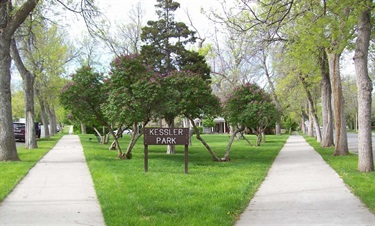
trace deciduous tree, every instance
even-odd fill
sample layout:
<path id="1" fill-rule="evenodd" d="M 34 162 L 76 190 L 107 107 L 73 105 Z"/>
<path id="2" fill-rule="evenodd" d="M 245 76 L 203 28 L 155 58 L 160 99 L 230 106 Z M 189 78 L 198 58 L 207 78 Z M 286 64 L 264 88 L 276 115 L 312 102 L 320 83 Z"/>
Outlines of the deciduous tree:
<path id="1" fill-rule="evenodd" d="M 107 103 L 102 108 L 105 114 L 111 122 L 117 123 L 123 127 L 128 127 L 132 126 L 133 131 L 131 135 L 131 139 L 128 145 L 126 152 L 122 157 L 130 159 L 132 149 L 143 132 L 138 130 L 139 123 L 144 127 L 152 118 L 156 107 L 159 106 L 164 99 L 161 93 L 160 75 L 154 73 L 152 69 L 146 66 L 141 56 L 137 54 L 116 57 L 111 64 L 111 68 L 110 77 L 105 80 L 105 86 L 108 97 Z M 117 141 L 117 136 L 115 136 L 116 146 L 121 150 Z"/>
<path id="2" fill-rule="evenodd" d="M 358 107 L 359 123 L 358 140 L 359 138 L 358 147 L 359 156 L 358 167 L 359 171 L 364 172 L 369 172 L 374 171 L 374 165 L 372 147 L 371 113 L 372 94 L 372 85 L 373 85 L 368 73 L 368 53 L 371 34 L 371 21 L 372 19 L 371 14 L 373 7 L 372 0 L 364 0 L 359 2 L 360 8 L 360 12 L 358 22 L 358 33 L 354 58 L 357 79 L 358 95 Z"/>
<path id="3" fill-rule="evenodd" d="M 237 128 L 237 129 L 231 138 L 232 142 L 236 133 L 243 131 L 246 127 L 250 129 L 257 135 L 257 146 L 259 146 L 262 140 L 262 136 L 264 132 L 267 127 L 274 126 L 280 113 L 278 111 L 275 105 L 272 101 L 271 96 L 258 86 L 259 85 L 249 83 L 244 85 L 237 87 L 224 103 L 224 111 L 228 121 L 230 124 Z M 231 142 L 227 145 L 230 146 Z"/>
<path id="4" fill-rule="evenodd" d="M 16 146 L 14 141 L 14 137 L 12 119 L 11 94 L 10 83 L 11 74 L 10 71 L 11 62 L 10 51 L 11 41 L 12 37 L 21 24 L 24 22 L 27 17 L 34 9 L 39 1 L 37 0 L 26 0 L 20 7 L 14 8 L 11 0 L 4 0 L 0 2 L 0 78 L 0 153 L 0 161 L 15 161 L 20 160 L 18 156 Z"/>

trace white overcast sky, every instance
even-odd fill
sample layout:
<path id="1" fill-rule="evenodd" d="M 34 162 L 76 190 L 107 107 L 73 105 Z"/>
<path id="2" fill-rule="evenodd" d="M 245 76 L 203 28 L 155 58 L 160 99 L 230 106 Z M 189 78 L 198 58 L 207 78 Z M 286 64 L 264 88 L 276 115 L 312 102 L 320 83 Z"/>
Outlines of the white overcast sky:
<path id="1" fill-rule="evenodd" d="M 189 26 L 191 30 L 196 30 L 190 27 L 190 22 L 187 15 L 188 12 L 194 26 L 199 32 L 202 38 L 208 39 L 212 36 L 214 29 L 214 23 L 208 19 L 207 16 L 202 13 L 202 9 L 207 12 L 220 8 L 222 0 L 174 0 L 180 4 L 180 8 L 175 11 L 175 20 L 183 22 Z M 110 22 L 112 28 L 110 30 L 115 30 L 116 24 L 125 24 L 130 23 L 129 18 L 129 12 L 140 2 L 144 11 L 143 22 L 145 26 L 148 20 L 158 20 L 157 16 L 155 12 L 155 4 L 157 4 L 157 0 L 103 0 L 101 1 L 97 1 L 97 5 L 101 11 Z M 69 34 L 73 40 L 73 42 L 77 42 L 84 37 L 88 36 L 87 30 L 80 16 L 70 14 L 71 25 L 69 25 Z M 106 52 L 102 56 L 102 62 L 110 61 L 106 58 L 112 58 L 113 56 L 108 56 Z M 231 2 L 234 0 L 225 0 Z M 108 63 L 104 63 L 105 66 Z"/>
<path id="2" fill-rule="evenodd" d="M 146 22 L 149 20 L 157 20 L 157 17 L 155 13 L 155 4 L 158 2 L 155 0 L 106 0 L 98 2 L 100 9 L 104 12 L 107 17 L 113 21 L 117 21 L 126 20 L 128 17 L 128 13 L 134 5 L 135 6 L 139 1 L 145 10 L 144 22 Z M 188 23 L 185 11 L 187 10 L 192 17 L 195 24 L 200 27 L 208 27 L 208 20 L 205 15 L 201 15 L 201 8 L 203 8 L 207 11 L 219 7 L 222 0 L 175 0 L 180 3 L 180 8 L 176 12 L 176 21 L 182 21 Z"/>

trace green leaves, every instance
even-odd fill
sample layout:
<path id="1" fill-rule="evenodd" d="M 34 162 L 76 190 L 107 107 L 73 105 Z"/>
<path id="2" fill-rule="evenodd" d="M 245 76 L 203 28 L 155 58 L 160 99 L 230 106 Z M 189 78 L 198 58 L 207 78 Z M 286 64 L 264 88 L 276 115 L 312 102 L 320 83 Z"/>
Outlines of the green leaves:
<path id="1" fill-rule="evenodd" d="M 275 123 L 279 113 L 276 109 L 276 106 L 272 103 L 271 98 L 266 92 L 257 85 L 248 83 L 247 84 L 237 87 L 224 103 L 224 111 L 226 115 L 229 122 L 233 125 L 238 125 L 245 126 L 249 128 L 256 128 L 260 127 L 264 128 L 271 125 Z"/>
<path id="2" fill-rule="evenodd" d="M 101 74 L 95 72 L 91 67 L 84 66 L 79 69 L 72 76 L 72 81 L 66 84 L 63 88 L 60 94 L 60 103 L 68 110 L 70 110 L 73 117 L 76 121 L 85 123 L 88 125 L 94 125 L 98 123 L 98 120 L 102 125 L 105 120 L 105 115 L 101 112 L 101 107 L 106 101 L 107 96 L 104 89 L 103 78 Z"/>

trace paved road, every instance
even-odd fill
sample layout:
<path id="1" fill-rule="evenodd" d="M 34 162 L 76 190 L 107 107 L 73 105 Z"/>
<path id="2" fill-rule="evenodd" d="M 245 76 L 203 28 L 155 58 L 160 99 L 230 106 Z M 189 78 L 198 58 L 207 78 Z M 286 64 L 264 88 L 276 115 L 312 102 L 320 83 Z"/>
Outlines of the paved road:
<path id="1" fill-rule="evenodd" d="M 358 134 L 354 133 L 347 133 L 348 142 L 348 146 L 349 150 L 355 153 L 358 153 Z M 373 132 L 372 137 L 373 154 L 374 160 L 375 162 L 375 135 Z"/>

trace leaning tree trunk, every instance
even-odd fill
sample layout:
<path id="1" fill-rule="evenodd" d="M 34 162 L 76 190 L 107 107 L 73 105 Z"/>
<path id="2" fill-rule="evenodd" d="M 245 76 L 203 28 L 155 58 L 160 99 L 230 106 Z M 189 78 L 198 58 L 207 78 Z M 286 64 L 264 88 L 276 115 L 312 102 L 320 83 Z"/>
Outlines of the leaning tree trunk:
<path id="1" fill-rule="evenodd" d="M 14 40 L 12 40 L 11 47 L 11 54 L 17 68 L 23 80 L 25 99 L 25 113 L 26 117 L 25 134 L 25 148 L 30 149 L 37 148 L 35 125 L 34 97 L 34 87 L 35 77 L 25 66 L 19 54 L 16 44 Z"/>
<path id="2" fill-rule="evenodd" d="M 319 63 L 321 68 L 321 73 L 322 77 L 321 84 L 322 108 L 322 120 L 323 126 L 322 137 L 321 144 L 320 142 L 321 147 L 329 147 L 334 146 L 333 131 L 333 117 L 331 100 L 332 98 L 332 92 L 330 82 L 329 71 L 328 60 L 326 52 L 325 52 L 323 48 L 321 51 L 321 55 L 319 59 Z"/>
<path id="3" fill-rule="evenodd" d="M 200 135 L 200 134 L 199 130 L 195 124 L 194 120 L 193 119 L 193 118 L 185 116 L 190 120 L 190 121 L 193 127 L 196 134 L 196 138 L 200 141 L 201 141 L 201 142 L 209 152 L 211 154 L 213 161 L 221 161 L 221 160 L 211 148 L 207 143 Z"/>
<path id="4" fill-rule="evenodd" d="M 371 115 L 371 107 L 372 99 L 371 95 L 372 91 L 372 82 L 368 75 L 368 52 L 371 33 L 371 9 L 367 8 L 361 13 L 358 25 L 358 36 L 356 42 L 356 46 L 354 58 L 356 75 L 357 77 L 358 103 L 358 119 L 359 123 L 358 138 L 358 168 L 360 172 L 369 172 L 374 171 L 374 163 L 372 145 Z M 372 1 L 365 1 L 364 2 L 371 4 Z"/>
<path id="5" fill-rule="evenodd" d="M 316 138 L 319 143 L 321 140 L 321 136 L 319 124 L 318 119 L 314 105 L 313 98 L 305 80 L 305 78 L 301 75 L 299 75 L 299 78 L 301 82 L 305 92 L 307 96 L 310 119 L 310 125 L 312 120 L 313 126 L 315 128 Z M 310 132 L 309 135 L 311 135 Z"/>
<path id="6" fill-rule="evenodd" d="M 245 127 L 241 126 L 241 127 L 234 131 L 231 136 L 227 146 L 225 154 L 223 158 L 221 158 L 221 161 L 230 161 L 229 154 L 230 154 L 230 150 L 234 140 L 235 140 L 235 138 L 237 134 L 242 132 L 243 130 L 244 132 Z"/>
<path id="7" fill-rule="evenodd" d="M 334 114 L 335 124 L 335 146 L 334 155 L 345 155 L 349 154 L 347 139 L 346 123 L 344 107 L 344 100 L 342 91 L 342 87 L 340 73 L 340 67 L 339 62 L 341 54 L 335 53 L 328 53 L 329 65 L 330 71 L 331 85 L 333 97 Z"/>
<path id="8" fill-rule="evenodd" d="M 138 140 L 143 134 L 143 130 L 141 131 L 139 131 L 138 124 L 136 121 L 134 124 L 133 122 L 133 133 L 131 133 L 131 136 L 130 141 L 127 148 L 126 153 L 125 152 L 124 156 L 126 159 L 130 159 L 132 158 L 132 154 L 131 152 L 136 144 Z M 148 120 L 144 122 L 142 127 L 143 129 L 148 122 Z"/>

